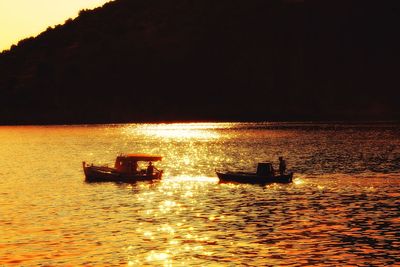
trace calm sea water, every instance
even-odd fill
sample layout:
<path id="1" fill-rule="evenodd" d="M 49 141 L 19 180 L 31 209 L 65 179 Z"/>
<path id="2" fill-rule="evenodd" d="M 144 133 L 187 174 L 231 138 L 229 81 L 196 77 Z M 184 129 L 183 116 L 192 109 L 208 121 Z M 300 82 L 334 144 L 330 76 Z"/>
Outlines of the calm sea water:
<path id="1" fill-rule="evenodd" d="M 386 123 L 373 124 L 251 123 L 195 123 L 191 124 L 126 124 L 120 125 L 25 127 L 0 127 L 0 266 L 235 266 L 400 266 L 400 125 Z M 164 179 L 154 183 L 143 182 L 135 184 L 99 183 L 85 184 L 81 161 L 112 165 L 116 155 L 123 152 L 160 153 L 165 159 L 156 165 L 165 171 Z M 271 161 L 277 164 L 277 158 L 282 155 L 287 159 L 288 167 L 296 173 L 294 183 L 287 185 L 272 184 L 267 186 L 227 184 L 219 184 L 214 168 L 254 170 L 257 162 Z"/>

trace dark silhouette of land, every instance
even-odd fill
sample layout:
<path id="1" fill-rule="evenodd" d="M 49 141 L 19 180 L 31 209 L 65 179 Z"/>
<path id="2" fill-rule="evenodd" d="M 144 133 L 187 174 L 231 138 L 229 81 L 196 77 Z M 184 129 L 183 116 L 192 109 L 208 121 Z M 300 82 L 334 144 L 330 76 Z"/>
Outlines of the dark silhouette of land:
<path id="1" fill-rule="evenodd" d="M 394 1 L 307 1 L 285 0 L 118 0 L 91 11 L 81 11 L 78 18 L 47 30 L 37 37 L 23 40 L 11 49 L 0 54 L 0 124 L 100 123 L 107 122 L 226 120 L 386 120 L 400 118 L 399 61 L 399 9 Z"/>

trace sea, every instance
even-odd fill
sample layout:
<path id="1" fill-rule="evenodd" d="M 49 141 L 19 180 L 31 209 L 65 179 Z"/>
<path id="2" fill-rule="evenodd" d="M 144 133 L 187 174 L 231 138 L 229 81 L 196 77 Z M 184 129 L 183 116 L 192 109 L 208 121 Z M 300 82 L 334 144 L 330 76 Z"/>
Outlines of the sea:
<path id="1" fill-rule="evenodd" d="M 204 122 L 198 123 L 124 124 L 40 126 L 0 126 L 0 266 L 400 266 L 400 125 L 393 122 L 299 122 L 225 123 Z M 86 183 L 81 162 L 113 166 L 116 156 L 126 153 L 148 153 L 161 155 L 164 159 L 154 165 L 164 171 L 163 179 L 155 182 L 119 183 Z M 288 170 L 294 172 L 294 183 L 261 185 L 220 183 L 214 170 L 232 170 L 255 171 L 258 162 L 272 162 L 277 168 L 279 155 L 286 159 Z"/>

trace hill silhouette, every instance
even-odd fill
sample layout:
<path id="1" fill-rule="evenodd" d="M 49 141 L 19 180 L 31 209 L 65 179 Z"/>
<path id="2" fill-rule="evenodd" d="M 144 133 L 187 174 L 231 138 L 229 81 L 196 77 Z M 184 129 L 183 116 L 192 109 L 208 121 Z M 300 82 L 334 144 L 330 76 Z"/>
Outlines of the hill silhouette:
<path id="1" fill-rule="evenodd" d="M 398 9 L 389 4 L 370 4 L 363 1 L 342 1 L 250 0 L 118 0 L 93 10 L 82 10 L 77 18 L 47 30 L 35 38 L 28 38 L 0 54 L 0 124 L 94 123 L 111 122 L 229 120 L 316 120 L 395 119 L 400 117 L 400 94 L 398 90 L 399 38 L 396 27 L 399 23 Z"/>

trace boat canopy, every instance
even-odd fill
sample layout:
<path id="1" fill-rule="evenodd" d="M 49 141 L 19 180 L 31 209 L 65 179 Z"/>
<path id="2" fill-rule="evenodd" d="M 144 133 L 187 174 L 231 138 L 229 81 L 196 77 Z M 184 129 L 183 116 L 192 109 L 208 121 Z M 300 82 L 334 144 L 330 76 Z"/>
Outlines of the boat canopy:
<path id="1" fill-rule="evenodd" d="M 257 175 L 265 176 L 268 175 L 273 175 L 274 173 L 274 172 L 273 168 L 272 163 L 268 162 L 261 162 L 263 163 L 258 163 L 257 168 Z"/>
<path id="2" fill-rule="evenodd" d="M 117 157 L 120 159 L 124 158 L 125 159 L 129 159 L 132 161 L 160 161 L 162 160 L 162 156 L 158 155 L 146 154 L 128 154 L 124 155 L 121 155 Z"/>

